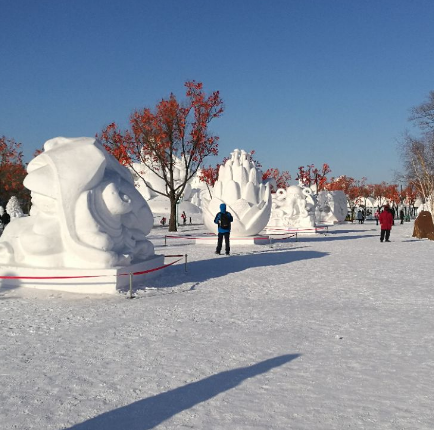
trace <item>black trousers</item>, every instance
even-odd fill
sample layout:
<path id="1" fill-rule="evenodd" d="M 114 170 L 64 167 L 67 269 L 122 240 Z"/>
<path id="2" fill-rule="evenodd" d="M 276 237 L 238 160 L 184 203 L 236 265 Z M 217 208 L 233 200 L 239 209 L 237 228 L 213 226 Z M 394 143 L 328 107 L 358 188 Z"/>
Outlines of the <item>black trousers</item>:
<path id="1" fill-rule="evenodd" d="M 216 251 L 218 253 L 220 253 L 222 248 L 223 240 L 223 236 L 225 240 L 225 253 L 228 254 L 230 253 L 230 244 L 229 239 L 230 233 L 228 232 L 226 233 L 218 233 L 218 239 Z"/>
<path id="2" fill-rule="evenodd" d="M 389 240 L 390 234 L 390 230 L 387 230 L 381 229 L 380 241 L 383 242 L 384 238 L 387 242 Z"/>

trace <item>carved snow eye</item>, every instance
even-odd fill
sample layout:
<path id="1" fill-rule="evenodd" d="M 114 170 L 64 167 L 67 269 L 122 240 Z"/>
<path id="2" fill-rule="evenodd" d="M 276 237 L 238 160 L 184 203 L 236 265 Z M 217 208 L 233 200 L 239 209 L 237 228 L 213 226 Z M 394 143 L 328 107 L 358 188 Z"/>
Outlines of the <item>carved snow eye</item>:
<path id="1" fill-rule="evenodd" d="M 132 202 L 130 197 L 124 193 L 119 190 L 117 186 L 113 183 L 108 183 L 104 188 L 102 192 L 102 197 L 106 206 L 110 213 L 115 215 L 119 215 L 127 213 L 132 210 Z"/>

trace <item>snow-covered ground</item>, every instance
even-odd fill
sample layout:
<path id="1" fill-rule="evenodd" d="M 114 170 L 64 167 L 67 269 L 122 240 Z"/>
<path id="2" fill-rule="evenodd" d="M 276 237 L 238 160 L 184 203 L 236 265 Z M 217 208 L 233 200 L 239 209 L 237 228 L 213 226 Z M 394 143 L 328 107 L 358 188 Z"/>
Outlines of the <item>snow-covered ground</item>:
<path id="1" fill-rule="evenodd" d="M 184 271 L 183 261 L 167 268 L 131 301 L 125 293 L 114 296 L 88 296 L 24 289 L 10 290 L 0 289 L 0 428 L 25 430 L 84 429 L 94 430 L 199 429 L 209 430 L 296 429 L 315 430 L 338 429 L 434 430 L 434 295 L 433 242 L 411 238 L 413 223 L 394 226 L 390 243 L 379 243 L 379 228 L 372 221 L 362 225 L 348 224 L 332 227 L 329 235 L 276 243 L 271 249 L 268 245 L 237 248 L 234 244 L 232 257 L 214 256 L 212 247 L 195 246 L 192 240 L 170 239 L 164 248 L 164 228 L 154 228 L 151 237 L 157 252 L 167 255 L 188 254 L 188 272 Z M 202 226 L 182 226 L 179 233 L 197 234 L 203 232 Z"/>

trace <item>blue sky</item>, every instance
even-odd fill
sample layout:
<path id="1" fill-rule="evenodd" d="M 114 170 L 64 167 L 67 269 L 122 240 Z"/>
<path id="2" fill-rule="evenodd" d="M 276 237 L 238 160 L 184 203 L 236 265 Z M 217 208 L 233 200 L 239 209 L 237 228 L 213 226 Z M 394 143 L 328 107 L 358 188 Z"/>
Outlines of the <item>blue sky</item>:
<path id="1" fill-rule="evenodd" d="M 136 109 L 151 107 L 172 92 L 180 98 L 184 95 L 184 81 L 193 79 L 203 82 L 206 91 L 219 90 L 225 104 L 225 114 L 211 124 L 212 131 L 220 137 L 220 155 L 208 159 L 208 164 L 214 164 L 236 148 L 256 151 L 256 158 L 265 166 L 288 170 L 294 179 L 299 165 L 329 163 L 333 177 L 344 174 L 358 178 L 366 176 L 370 182 L 392 181 L 396 170 L 401 169 L 396 142 L 410 125 L 407 120 L 410 108 L 424 101 L 434 86 L 434 0 L 157 0 L 2 0 L 0 8 L 0 134 L 22 142 L 26 160 L 48 139 L 58 136 L 93 136 L 112 121 L 127 125 L 129 115 Z"/>

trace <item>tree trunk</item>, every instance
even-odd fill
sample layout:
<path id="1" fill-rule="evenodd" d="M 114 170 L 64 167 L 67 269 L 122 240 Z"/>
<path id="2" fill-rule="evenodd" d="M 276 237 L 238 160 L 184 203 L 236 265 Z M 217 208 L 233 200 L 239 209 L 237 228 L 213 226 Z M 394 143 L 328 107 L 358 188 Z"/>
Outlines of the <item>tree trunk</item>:
<path id="1" fill-rule="evenodd" d="M 171 232 L 176 232 L 177 230 L 178 223 L 177 216 L 177 204 L 176 200 L 174 196 L 170 196 L 170 210 L 169 227 L 168 231 Z"/>

